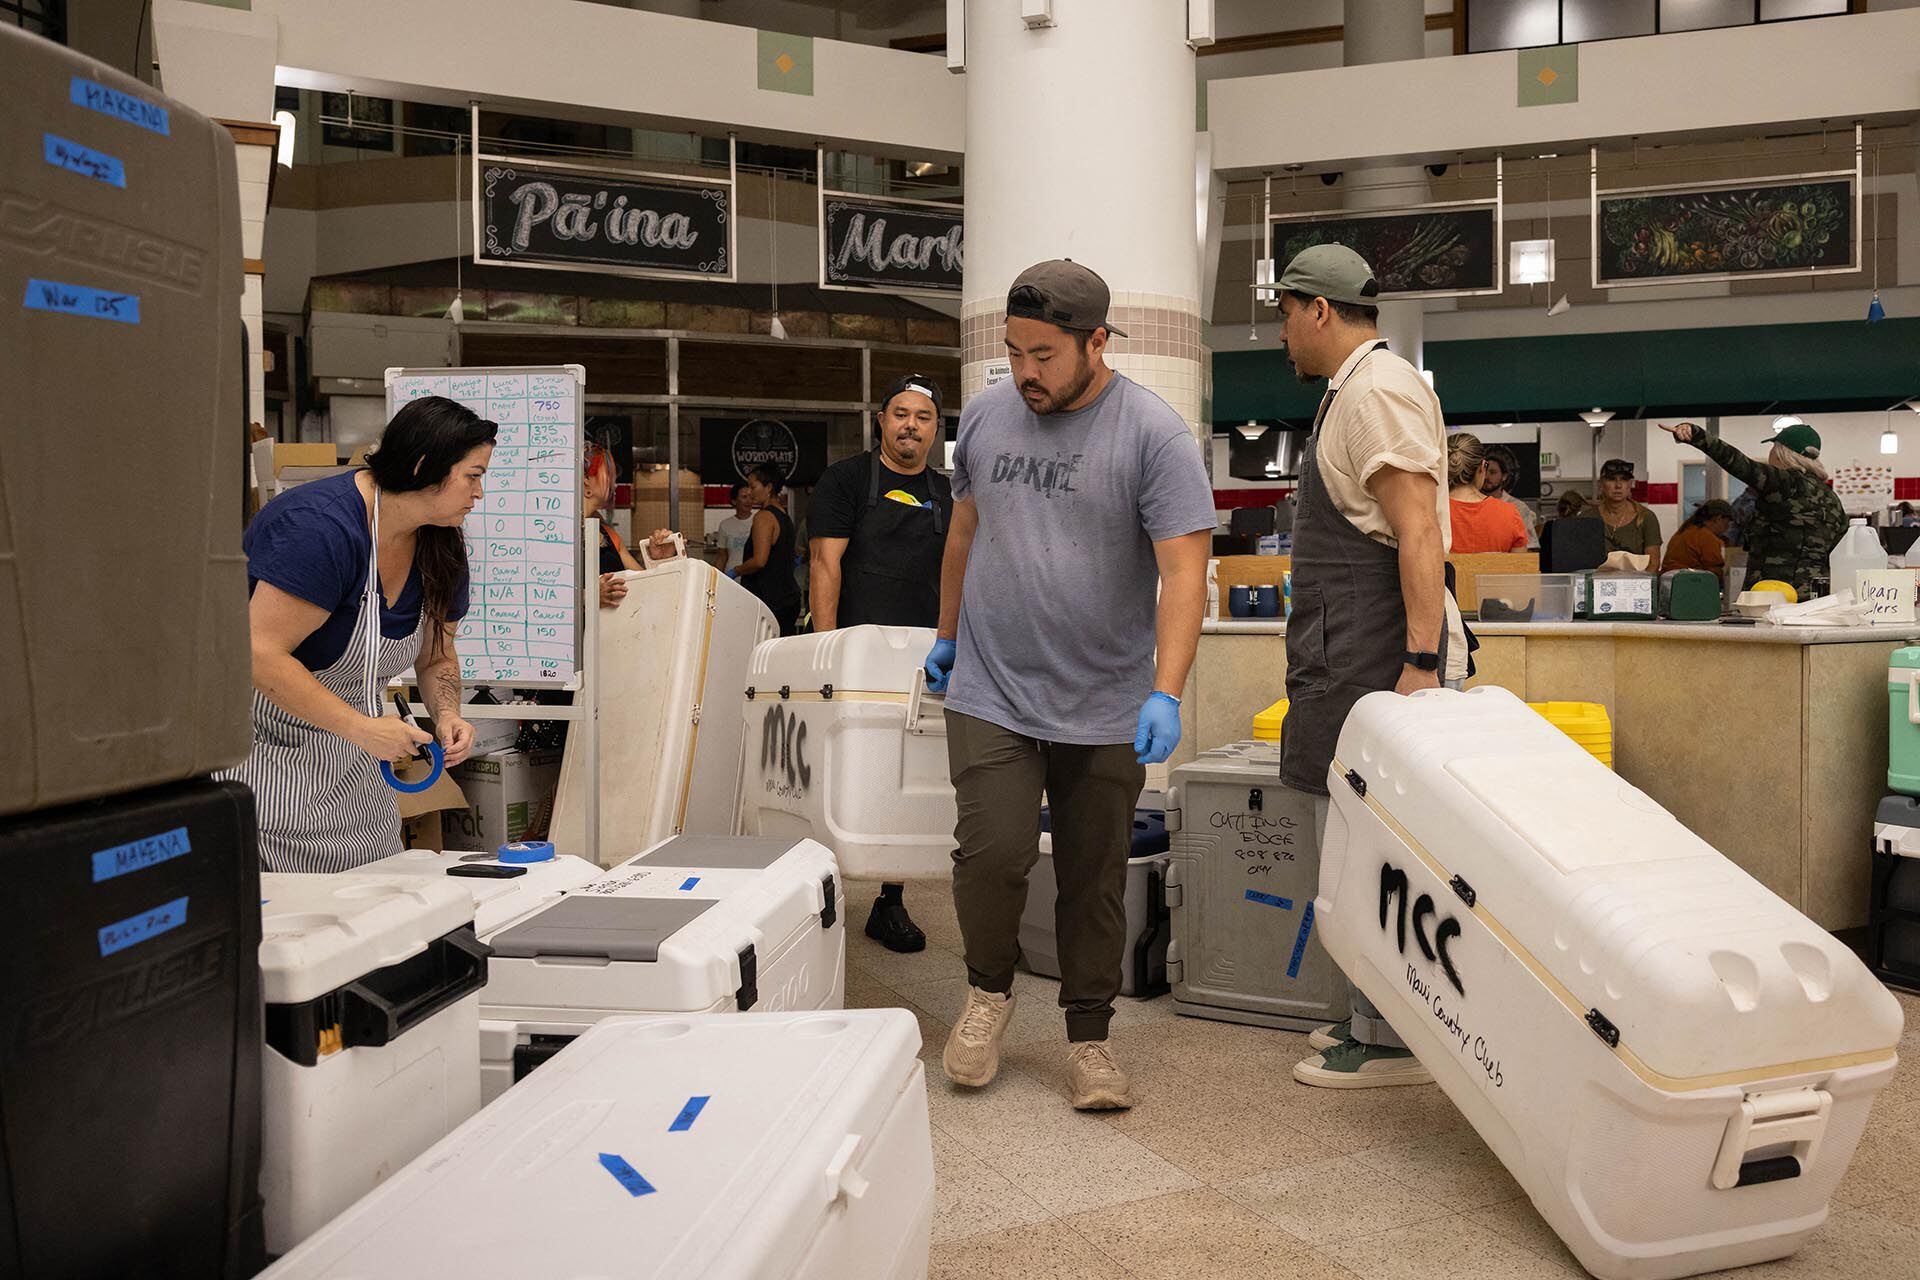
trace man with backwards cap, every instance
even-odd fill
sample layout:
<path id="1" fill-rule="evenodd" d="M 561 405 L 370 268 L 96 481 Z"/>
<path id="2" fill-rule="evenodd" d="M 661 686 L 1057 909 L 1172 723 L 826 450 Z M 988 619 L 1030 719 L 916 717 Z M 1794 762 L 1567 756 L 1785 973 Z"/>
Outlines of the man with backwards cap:
<path id="1" fill-rule="evenodd" d="M 1450 541 L 1446 430 L 1436 395 L 1414 365 L 1389 351 L 1377 332 L 1378 285 L 1365 259 L 1344 245 L 1318 245 L 1303 251 L 1288 264 L 1278 284 L 1287 353 L 1301 380 L 1329 379 L 1302 457 L 1293 534 L 1292 611 L 1286 634 L 1288 713 L 1281 731 L 1281 782 L 1314 797 L 1316 840 L 1323 840 L 1328 810 L 1327 776 L 1341 727 L 1354 704 L 1368 693 L 1390 690 L 1405 694 L 1465 679 L 1465 634 L 1445 582 L 1445 557 Z M 1321 1052 L 1295 1065 L 1294 1076 L 1305 1085 L 1345 1088 L 1424 1083 L 1433 1079 L 1359 989 L 1350 985 L 1351 1019 L 1313 1032 L 1309 1042 Z"/>
<path id="2" fill-rule="evenodd" d="M 1133 815 L 1147 764 L 1165 761 L 1180 738 L 1179 700 L 1198 641 L 1206 595 L 1206 564 L 1217 513 L 1200 451 L 1186 423 L 1158 396 L 1107 366 L 1110 294 L 1099 275 L 1069 260 L 1029 267 L 1009 291 L 1005 338 L 1012 376 L 974 397 L 962 412 L 953 477 L 954 517 L 945 552 L 938 640 L 926 661 L 929 690 L 945 693 L 949 761 L 958 807 L 953 887 L 969 976 L 968 998 L 944 1050 L 944 1071 L 958 1085 L 984 1087 L 997 1073 L 1000 1043 L 1013 1011 L 1012 985 L 1029 872 L 1037 857 L 1042 792 L 1051 806 L 1058 938 L 1073 1107 L 1106 1110 L 1131 1106 L 1130 1083 L 1106 1043 L 1125 947 L 1124 889 Z"/>
<path id="3" fill-rule="evenodd" d="M 929 376 L 908 374 L 887 390 L 876 421 L 877 447 L 825 469 L 810 501 L 811 547 L 810 598 L 815 633 L 864 624 L 933 628 L 939 623 L 941 563 L 954 500 L 948 479 L 929 465 L 929 454 L 943 443 L 939 387 Z M 885 884 L 870 913 L 865 933 L 896 953 L 924 950 L 925 936 L 907 914 L 900 884 Z"/>

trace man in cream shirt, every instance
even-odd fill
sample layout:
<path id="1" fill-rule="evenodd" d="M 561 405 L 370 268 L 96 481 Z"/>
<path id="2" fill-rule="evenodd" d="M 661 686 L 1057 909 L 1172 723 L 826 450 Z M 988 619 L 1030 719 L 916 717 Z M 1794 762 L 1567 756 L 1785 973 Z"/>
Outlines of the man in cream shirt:
<path id="1" fill-rule="evenodd" d="M 1445 557 L 1451 542 L 1445 425 L 1435 393 L 1412 364 L 1389 351 L 1377 332 L 1378 285 L 1366 261 L 1345 246 L 1321 245 L 1303 251 L 1289 263 L 1278 285 L 1288 355 L 1302 380 L 1329 379 L 1302 461 L 1294 527 L 1292 610 L 1287 631 L 1289 711 L 1282 730 L 1281 782 L 1314 797 L 1317 837 L 1323 837 L 1328 805 L 1326 779 L 1341 727 L 1354 704 L 1368 693 L 1390 690 L 1404 694 L 1465 679 L 1466 641 L 1458 611 L 1445 584 Z M 1294 1077 L 1307 1085 L 1346 1088 L 1425 1083 L 1433 1078 L 1355 986 L 1350 1021 L 1314 1031 L 1310 1042 L 1321 1052 L 1295 1066 Z"/>

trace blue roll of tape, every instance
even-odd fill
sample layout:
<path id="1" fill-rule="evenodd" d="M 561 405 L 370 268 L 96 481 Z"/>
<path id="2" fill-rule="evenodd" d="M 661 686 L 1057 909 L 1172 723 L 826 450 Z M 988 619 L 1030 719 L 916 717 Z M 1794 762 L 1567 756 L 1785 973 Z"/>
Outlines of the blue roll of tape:
<path id="1" fill-rule="evenodd" d="M 445 771 L 445 757 L 443 749 L 437 741 L 426 743 L 432 765 L 429 774 L 422 780 L 415 782 L 405 781 L 396 774 L 390 761 L 382 761 L 380 766 L 383 779 L 394 790 L 408 794 L 415 794 L 427 790 L 439 780 Z"/>
<path id="2" fill-rule="evenodd" d="M 512 865 L 537 863 L 552 860 L 555 856 L 554 846 L 548 841 L 511 842 L 498 848 L 498 858 L 501 863 Z"/>

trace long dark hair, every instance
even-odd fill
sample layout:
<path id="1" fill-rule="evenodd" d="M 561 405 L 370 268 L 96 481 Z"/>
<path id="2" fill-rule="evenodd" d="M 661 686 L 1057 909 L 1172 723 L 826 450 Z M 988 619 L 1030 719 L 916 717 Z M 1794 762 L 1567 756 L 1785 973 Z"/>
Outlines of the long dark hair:
<path id="1" fill-rule="evenodd" d="M 376 448 L 367 455 L 367 467 L 378 489 L 394 493 L 415 492 L 441 484 L 469 451 L 496 440 L 497 426 L 459 403 L 433 395 L 408 402 L 391 418 Z M 425 524 L 417 530 L 415 559 L 420 575 L 424 612 L 431 626 L 431 650 L 437 652 L 444 642 L 444 627 L 456 588 L 468 571 L 463 532 L 460 528 Z"/>

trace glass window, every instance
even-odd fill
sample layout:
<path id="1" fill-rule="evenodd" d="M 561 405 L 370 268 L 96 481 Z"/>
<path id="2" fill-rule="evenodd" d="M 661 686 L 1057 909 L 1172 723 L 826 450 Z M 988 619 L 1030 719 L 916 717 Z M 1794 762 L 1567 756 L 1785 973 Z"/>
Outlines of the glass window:
<path id="1" fill-rule="evenodd" d="M 1705 29 L 1750 24 L 1754 17 L 1754 0 L 1660 0 L 1660 29 L 1663 33 Z"/>
<path id="2" fill-rule="evenodd" d="M 1761 0 L 1760 15 L 1762 21 L 1782 19 L 1840 15 L 1849 12 L 1848 0 Z"/>
<path id="3" fill-rule="evenodd" d="M 1559 40 L 1559 0 L 1474 0 L 1468 11 L 1468 46 L 1472 52 L 1557 44 Z"/>
<path id="4" fill-rule="evenodd" d="M 1564 0 L 1562 11 L 1562 40 L 1567 43 L 1623 37 L 1650 35 L 1654 33 L 1656 0 Z"/>

